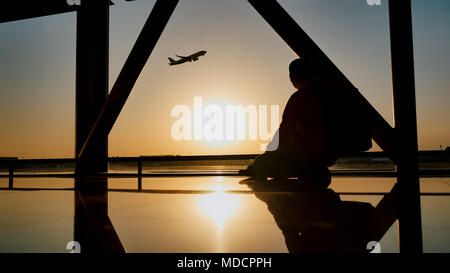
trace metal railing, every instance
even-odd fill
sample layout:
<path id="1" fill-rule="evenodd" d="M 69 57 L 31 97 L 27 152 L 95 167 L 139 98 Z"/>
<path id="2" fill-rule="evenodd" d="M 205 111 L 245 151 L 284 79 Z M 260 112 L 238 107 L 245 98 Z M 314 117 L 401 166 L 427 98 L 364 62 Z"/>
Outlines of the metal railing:
<path id="1" fill-rule="evenodd" d="M 242 161 L 241 165 L 245 165 L 255 158 L 258 154 L 246 154 L 242 155 L 206 155 L 184 156 L 150 156 L 128 157 L 112 157 L 108 158 L 108 163 L 135 163 L 136 168 L 136 172 L 108 172 L 96 174 L 98 176 L 116 178 L 137 177 L 138 183 L 138 190 L 142 190 L 142 177 L 181 177 L 204 176 L 239 176 L 238 170 L 207 170 L 187 171 L 183 170 L 171 171 L 160 171 L 162 170 L 143 173 L 145 163 L 155 163 L 156 165 L 171 166 L 188 166 L 195 162 L 197 166 L 201 165 L 205 162 L 209 162 L 212 165 L 227 165 L 227 162 L 238 161 Z M 0 166 L 3 170 L 3 174 L 0 173 L 0 178 L 8 177 L 8 189 L 14 189 L 14 177 L 24 178 L 35 177 L 75 178 L 75 172 L 74 174 L 75 159 L 71 158 L 61 159 L 29 159 L 7 158 L 0 158 Z M 338 159 L 338 161 L 348 162 L 353 161 L 355 165 L 364 162 L 374 162 L 383 161 L 385 166 L 392 166 L 381 169 L 365 169 L 357 170 L 353 169 L 331 170 L 332 176 L 371 177 L 396 177 L 396 172 L 393 167 L 393 163 L 389 159 L 385 152 L 364 152 L 356 154 L 350 154 Z M 421 177 L 450 177 L 450 151 L 420 151 L 419 156 L 420 162 L 424 163 L 431 162 L 437 162 L 447 164 L 447 168 L 425 169 L 421 169 L 419 173 Z M 32 165 L 47 165 L 54 169 L 62 166 L 62 169 L 70 169 L 73 171 L 67 172 L 55 172 L 25 173 Z M 240 164 L 234 164 L 235 167 Z"/>

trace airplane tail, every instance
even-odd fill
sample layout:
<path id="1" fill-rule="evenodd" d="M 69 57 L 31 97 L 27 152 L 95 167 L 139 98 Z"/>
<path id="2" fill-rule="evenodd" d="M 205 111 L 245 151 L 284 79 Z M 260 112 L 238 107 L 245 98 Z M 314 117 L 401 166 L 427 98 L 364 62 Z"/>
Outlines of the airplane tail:
<path id="1" fill-rule="evenodd" d="M 168 60 L 169 58 L 170 64 L 176 63 L 175 62 L 175 60 L 169 57 Z"/>

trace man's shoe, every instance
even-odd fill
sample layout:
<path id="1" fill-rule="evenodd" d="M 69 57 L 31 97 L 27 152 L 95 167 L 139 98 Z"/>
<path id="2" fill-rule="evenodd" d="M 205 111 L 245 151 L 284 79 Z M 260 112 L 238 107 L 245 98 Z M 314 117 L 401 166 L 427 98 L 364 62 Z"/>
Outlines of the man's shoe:
<path id="1" fill-rule="evenodd" d="M 238 174 L 243 176 L 247 176 L 254 177 L 255 173 L 254 175 L 254 170 L 253 165 L 247 165 L 249 166 L 245 169 L 242 169 L 238 171 Z"/>

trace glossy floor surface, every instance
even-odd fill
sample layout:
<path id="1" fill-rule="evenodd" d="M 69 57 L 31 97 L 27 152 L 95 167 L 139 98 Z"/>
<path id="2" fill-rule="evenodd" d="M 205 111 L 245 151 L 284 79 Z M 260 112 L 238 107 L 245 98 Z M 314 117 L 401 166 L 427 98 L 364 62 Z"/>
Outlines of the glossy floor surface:
<path id="1" fill-rule="evenodd" d="M 302 252 L 359 251 L 368 243 L 365 231 L 371 228 L 363 218 L 394 185 L 394 178 L 367 178 L 341 177 L 333 178 L 330 190 L 318 193 L 300 189 L 291 181 L 287 188 L 274 184 L 256 186 L 243 177 L 204 176 L 200 177 L 174 177 L 142 178 L 142 192 L 137 192 L 137 178 L 109 178 L 108 211 L 112 223 L 124 247 L 127 252 L 279 252 L 298 251 Z M 14 184 L 15 190 L 0 190 L 0 252 L 67 252 L 66 245 L 74 237 L 74 201 L 73 178 L 16 178 Z M 450 178 L 422 178 L 421 183 L 421 193 L 424 252 L 450 252 Z M 398 223 L 395 222 L 380 241 L 381 252 L 398 252 Z M 8 180 L 1 178 L 0 187 L 6 188 Z M 342 203 L 349 205 L 343 209 Z"/>

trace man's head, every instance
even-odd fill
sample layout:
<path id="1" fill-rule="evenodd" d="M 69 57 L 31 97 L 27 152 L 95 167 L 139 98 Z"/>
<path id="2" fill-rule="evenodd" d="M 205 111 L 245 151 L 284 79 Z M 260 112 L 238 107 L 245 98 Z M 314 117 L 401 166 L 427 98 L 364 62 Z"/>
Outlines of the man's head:
<path id="1" fill-rule="evenodd" d="M 295 88 L 299 89 L 309 84 L 315 79 L 316 75 L 314 72 L 313 66 L 311 62 L 306 58 L 300 58 L 292 61 L 289 66 L 289 73 L 290 79 Z"/>

